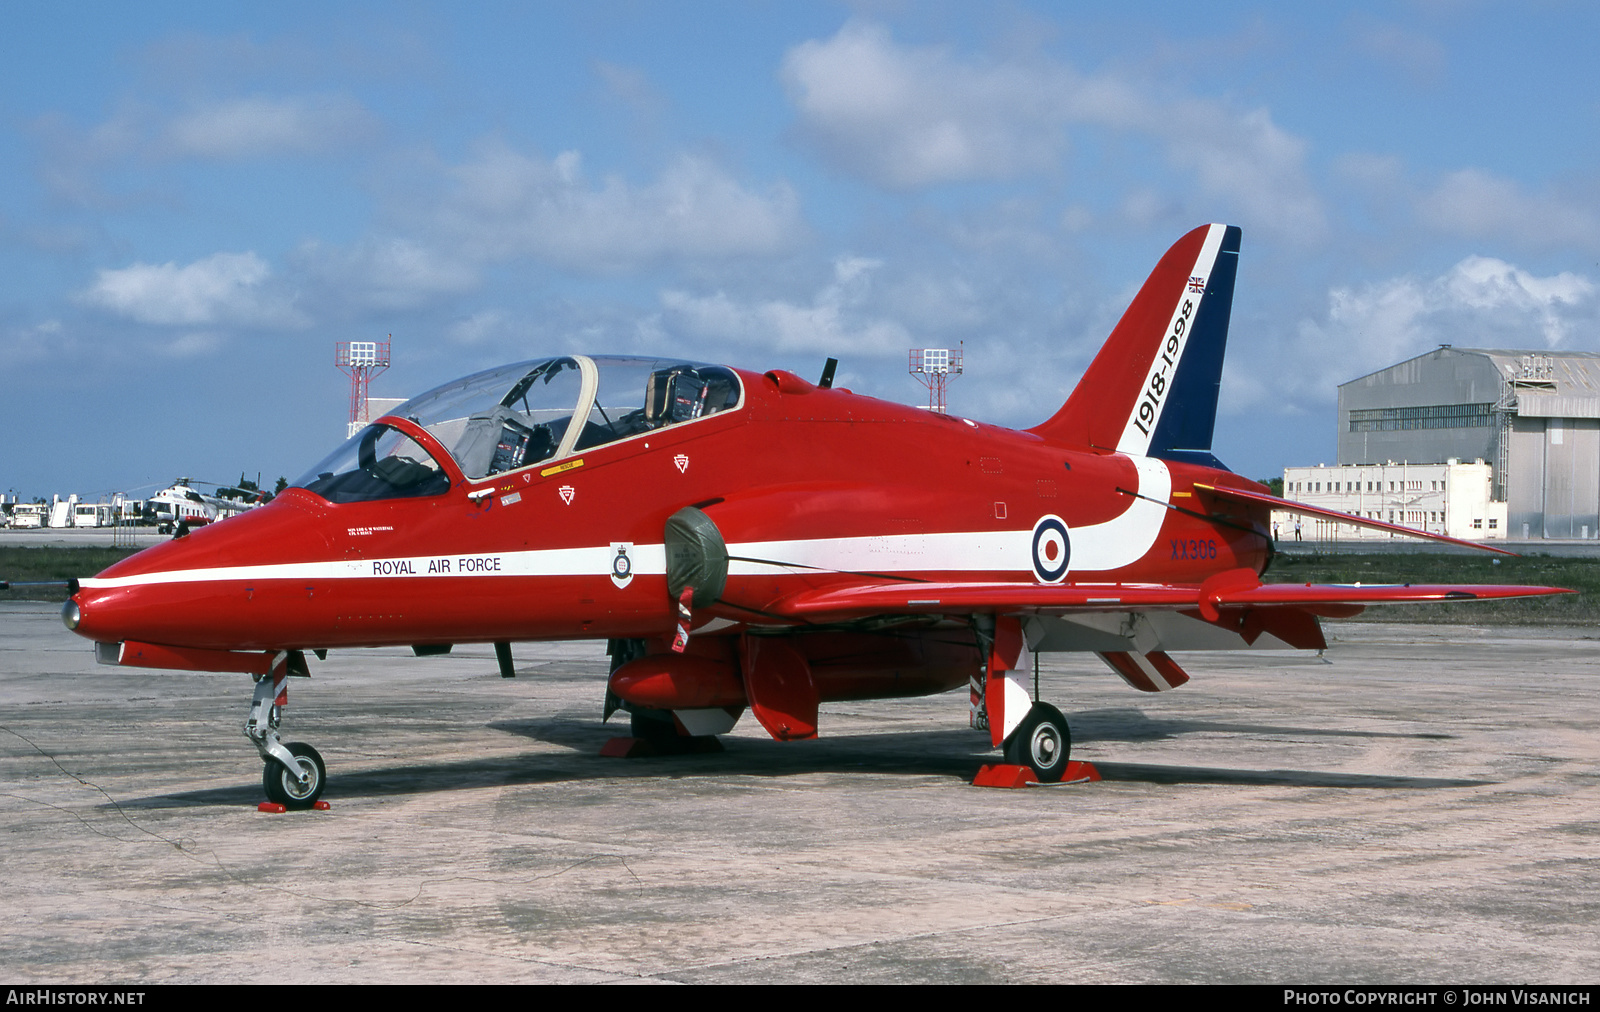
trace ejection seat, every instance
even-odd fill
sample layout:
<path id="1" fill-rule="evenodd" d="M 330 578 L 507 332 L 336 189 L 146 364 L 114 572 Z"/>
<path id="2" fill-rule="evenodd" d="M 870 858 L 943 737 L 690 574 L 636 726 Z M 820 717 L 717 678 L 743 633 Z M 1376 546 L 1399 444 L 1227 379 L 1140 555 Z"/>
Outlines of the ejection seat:
<path id="1" fill-rule="evenodd" d="M 518 412 L 499 404 L 492 411 L 471 415 L 453 453 L 466 476 L 474 480 L 537 462 L 549 457 L 556 450 L 556 441 L 546 425 L 530 426 L 524 425 Z"/>

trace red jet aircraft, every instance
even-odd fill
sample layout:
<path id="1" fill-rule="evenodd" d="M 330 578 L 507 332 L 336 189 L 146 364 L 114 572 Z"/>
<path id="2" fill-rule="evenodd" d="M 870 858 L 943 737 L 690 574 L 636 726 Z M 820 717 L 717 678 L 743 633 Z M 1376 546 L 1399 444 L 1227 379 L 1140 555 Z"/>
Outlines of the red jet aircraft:
<path id="1" fill-rule="evenodd" d="M 62 616 L 110 664 L 252 674 L 257 684 L 245 731 L 261 752 L 268 797 L 297 808 L 311 806 L 325 787 L 325 765 L 311 746 L 278 739 L 286 676 L 308 674 L 307 652 L 406 644 L 423 656 L 463 643 L 494 643 L 504 675 L 511 676 L 511 641 L 609 639 L 612 669 L 604 711 L 628 710 L 635 736 L 662 742 L 727 733 L 746 708 L 779 741 L 815 737 L 819 702 L 922 695 L 970 687 L 970 718 L 1011 761 L 1055 781 L 1068 763 L 1070 732 L 1060 711 L 1034 697 L 1030 651 L 1093 651 L 1136 690 L 1161 692 L 1188 680 L 1168 651 L 1254 647 L 1324 648 L 1318 617 L 1352 616 L 1367 605 L 1559 593 L 1555 588 L 1499 586 L 1322 586 L 1261 583 L 1272 555 L 1268 516 L 1273 507 L 1418 537 L 1421 532 L 1285 501 L 1224 468 L 1210 448 L 1239 248 L 1239 229 L 1214 223 L 1186 234 L 1163 257 L 1064 406 L 1044 423 L 1019 431 L 854 394 L 783 371 L 757 373 L 678 360 L 563 356 L 494 368 L 425 392 L 358 433 L 266 506 L 146 550 L 78 584 Z"/>

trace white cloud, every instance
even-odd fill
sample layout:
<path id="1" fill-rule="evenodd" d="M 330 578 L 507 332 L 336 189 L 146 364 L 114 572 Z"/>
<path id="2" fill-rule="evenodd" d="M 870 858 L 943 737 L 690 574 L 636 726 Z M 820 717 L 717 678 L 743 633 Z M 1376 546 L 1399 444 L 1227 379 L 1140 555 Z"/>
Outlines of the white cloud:
<path id="1" fill-rule="evenodd" d="M 371 137 L 377 131 L 373 118 L 361 104 L 345 95 L 273 97 L 260 96 L 229 100 L 195 107 L 169 120 L 156 138 L 154 149 L 167 156 L 229 159 L 288 154 L 315 153 L 338 149 Z"/>
<path id="2" fill-rule="evenodd" d="M 124 269 L 99 270 L 96 281 L 81 297 L 85 302 L 144 324 L 189 326 L 228 323 L 256 326 L 298 325 L 301 321 L 289 301 L 267 285 L 272 272 L 267 264 L 251 250 L 243 253 L 219 253 L 180 267 L 174 261 L 163 264 L 137 263 Z"/>
<path id="3" fill-rule="evenodd" d="M 804 42 L 789 51 L 781 71 L 805 137 L 836 165 L 890 188 L 911 188 L 949 182 L 1004 179 L 1058 168 L 1071 126 L 1098 127 L 1143 136 L 1162 146 L 1171 165 L 1193 175 L 1204 193 L 1229 200 L 1254 224 L 1290 235 L 1319 235 L 1326 225 L 1322 206 L 1304 171 L 1306 143 L 1276 125 L 1265 109 L 1241 111 L 1211 99 L 1161 97 L 1150 89 L 1111 75 L 1088 77 L 1063 64 L 1041 61 L 1010 63 L 958 58 L 948 48 L 900 46 L 879 26 L 852 21 L 829 40 Z"/>
<path id="4" fill-rule="evenodd" d="M 1446 176 L 1432 191 L 1423 195 L 1418 204 L 1418 215 L 1424 223 L 1444 233 L 1475 238 L 1507 239 L 1536 249 L 1576 245 L 1590 250 L 1600 246 L 1600 220 L 1591 204 L 1565 199 L 1553 194 L 1529 195 L 1516 182 L 1476 169 L 1465 169 Z"/>
<path id="5" fill-rule="evenodd" d="M 1230 356 L 1229 374 L 1222 387 L 1226 408 L 1234 411 L 1277 404 L 1293 409 L 1297 405 L 1332 402 L 1339 384 L 1422 353 L 1442 344 L 1483 348 L 1574 347 L 1576 338 L 1600 330 L 1600 301 L 1595 283 L 1570 271 L 1542 278 L 1499 259 L 1470 255 L 1443 274 L 1430 279 L 1405 276 L 1358 286 L 1331 289 L 1325 311 L 1320 317 L 1303 319 L 1292 335 L 1264 353 Z"/>
<path id="6" fill-rule="evenodd" d="M 42 118 L 39 125 L 52 148 L 57 171 L 80 171 L 84 166 L 118 161 L 135 156 L 157 161 L 186 159 L 227 160 L 284 155 L 325 153 L 369 142 L 378 132 L 377 120 L 362 104 L 347 95 L 258 96 L 196 103 L 178 112 L 152 105 L 125 101 L 111 118 L 81 132 L 56 116 Z"/>
<path id="7" fill-rule="evenodd" d="M 791 247 L 805 232 L 794 191 L 781 183 L 764 195 L 751 192 L 706 160 L 682 155 L 654 182 L 640 187 L 613 175 L 596 184 L 585 178 L 580 154 L 569 150 L 550 160 L 520 154 L 501 144 L 486 145 L 476 160 L 451 170 L 456 186 L 439 214 L 440 226 L 451 246 L 472 259 L 487 261 L 529 256 L 584 270 L 608 272 L 668 258 L 710 258 L 773 254 Z"/>
<path id="8" fill-rule="evenodd" d="M 0 328 L 0 365 L 10 369 L 46 361 L 58 354 L 65 348 L 74 348 L 78 343 L 63 327 L 61 321 L 53 318 L 33 325 Z"/>
<path id="9" fill-rule="evenodd" d="M 211 354 L 217 350 L 222 344 L 221 336 L 213 332 L 197 331 L 184 334 L 166 343 L 158 348 L 161 353 L 172 358 L 193 358 Z"/>
<path id="10" fill-rule="evenodd" d="M 74 203 L 119 207 L 128 198 L 110 193 L 99 176 L 111 169 L 125 169 L 140 162 L 225 161 L 303 155 L 325 155 L 367 144 L 379 133 L 378 121 L 363 105 L 348 96 L 332 94 L 231 99 L 193 104 L 180 111 L 148 103 L 124 101 L 110 119 L 83 130 L 58 114 L 43 115 L 33 124 L 45 147 L 38 174 L 51 193 Z M 137 199 L 150 200 L 148 192 Z"/>
<path id="11" fill-rule="evenodd" d="M 912 49 L 896 45 L 885 28 L 852 21 L 827 41 L 806 41 L 786 54 L 781 73 L 808 134 L 829 156 L 851 169 L 888 186 L 913 187 L 956 180 L 1002 178 L 1054 165 L 1064 146 L 1063 125 L 1065 113 L 1061 100 L 1078 82 L 1061 68 L 962 64 L 945 48 Z"/>
<path id="12" fill-rule="evenodd" d="M 640 120 L 646 122 L 658 120 L 668 110 L 668 101 L 651 83 L 641 69 L 597 60 L 593 68 L 609 96 L 636 114 Z"/>
<path id="13" fill-rule="evenodd" d="M 741 302 L 720 291 L 713 295 L 697 296 L 669 289 L 661 294 L 664 327 L 692 339 L 754 347 L 781 352 L 847 352 L 856 357 L 902 356 L 912 342 L 908 330 L 896 321 L 876 318 L 864 311 L 873 275 L 882 262 L 862 257 L 844 256 L 835 259 L 833 282 L 823 287 L 808 305 L 782 300 Z"/>
<path id="14" fill-rule="evenodd" d="M 498 310 L 482 310 L 452 324 L 449 330 L 449 335 L 452 340 L 460 344 L 475 345 L 489 340 L 505 332 L 510 322 L 506 313 Z"/>
<path id="15" fill-rule="evenodd" d="M 1354 41 L 1357 48 L 1379 62 L 1400 69 L 1418 83 L 1435 84 L 1442 79 L 1448 67 L 1448 55 L 1444 46 L 1432 37 L 1396 24 L 1371 20 L 1361 20 L 1354 28 Z"/>
<path id="16" fill-rule="evenodd" d="M 368 239 L 348 248 L 327 247 L 315 242 L 302 245 L 292 258 L 296 266 L 316 281 L 322 292 L 318 302 L 384 310 L 413 309 L 426 304 L 438 296 L 456 294 L 477 288 L 480 279 L 473 265 L 443 253 L 411 238 Z"/>

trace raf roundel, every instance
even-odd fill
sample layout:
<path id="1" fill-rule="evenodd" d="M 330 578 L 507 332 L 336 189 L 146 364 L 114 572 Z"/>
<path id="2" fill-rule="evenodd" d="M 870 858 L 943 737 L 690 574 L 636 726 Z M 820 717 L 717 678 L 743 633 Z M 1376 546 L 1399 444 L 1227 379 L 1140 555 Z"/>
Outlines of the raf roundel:
<path id="1" fill-rule="evenodd" d="M 1034 526 L 1031 544 L 1032 564 L 1034 572 L 1039 581 L 1045 583 L 1060 583 L 1068 572 L 1070 556 L 1070 542 L 1067 525 L 1060 517 L 1048 515 L 1039 519 Z"/>

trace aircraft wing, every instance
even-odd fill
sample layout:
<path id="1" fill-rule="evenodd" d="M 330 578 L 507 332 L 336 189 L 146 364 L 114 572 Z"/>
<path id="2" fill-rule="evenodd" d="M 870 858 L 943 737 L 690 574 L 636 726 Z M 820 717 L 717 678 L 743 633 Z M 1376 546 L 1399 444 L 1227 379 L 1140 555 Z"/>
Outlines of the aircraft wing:
<path id="1" fill-rule="evenodd" d="M 887 614 L 938 614 L 984 612 L 1058 614 L 1099 611 L 1197 610 L 1211 621 L 1221 608 L 1296 608 L 1313 613 L 1348 614 L 1347 609 L 1376 605 L 1500 599 L 1569 593 L 1573 591 L 1552 587 L 1509 585 L 1446 585 L 1402 584 L 1366 585 L 1260 584 L 1251 570 L 1233 570 L 1196 586 L 1149 584 L 1040 584 L 877 581 L 801 591 L 762 609 L 767 614 L 809 622 L 842 621 Z"/>
<path id="2" fill-rule="evenodd" d="M 1409 537 L 1425 539 L 1515 557 L 1517 553 L 1482 542 L 1468 541 L 1297 502 L 1268 494 L 1237 488 L 1196 483 L 1195 488 L 1202 493 L 1217 498 L 1247 504 L 1268 506 L 1273 509 L 1331 520 L 1336 522 L 1378 530 Z"/>

